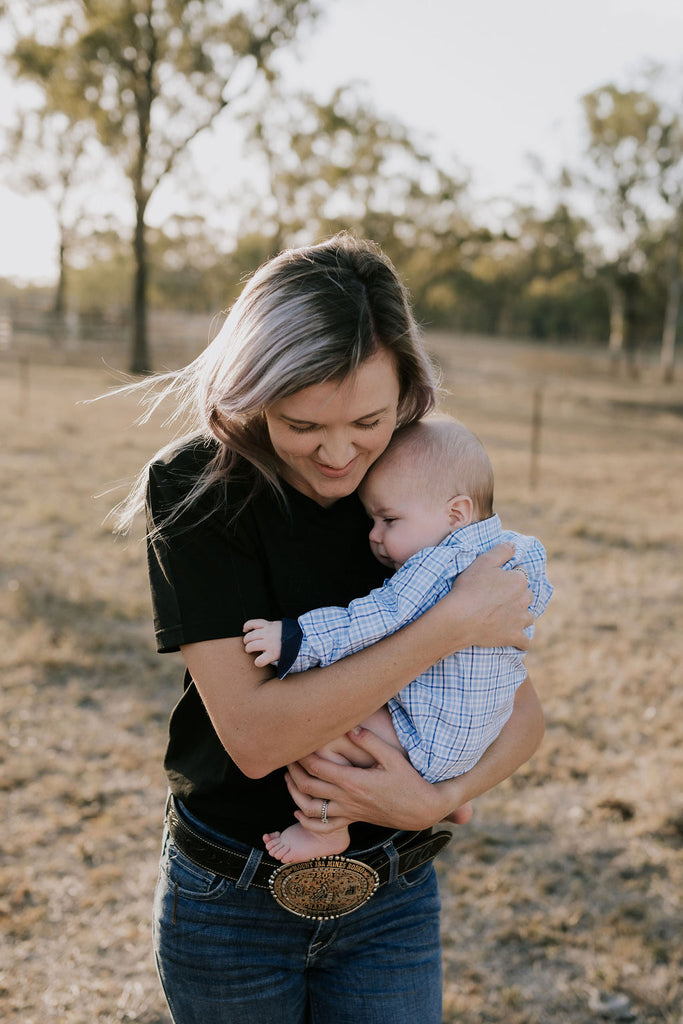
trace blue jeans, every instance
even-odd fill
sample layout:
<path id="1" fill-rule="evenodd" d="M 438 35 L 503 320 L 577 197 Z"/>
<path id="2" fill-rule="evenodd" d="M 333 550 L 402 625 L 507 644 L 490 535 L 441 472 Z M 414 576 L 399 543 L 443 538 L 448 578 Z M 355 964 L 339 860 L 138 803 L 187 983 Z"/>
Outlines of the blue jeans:
<path id="1" fill-rule="evenodd" d="M 280 907 L 269 892 L 252 887 L 244 889 L 195 865 L 176 848 L 166 829 L 155 900 L 154 925 L 155 952 L 160 978 L 175 1024 L 416 1024 L 441 1024 L 441 953 L 439 919 L 440 901 L 433 863 L 428 863 L 380 888 L 368 903 L 348 915 L 328 922 L 303 919 Z M 203 826 L 206 836 L 227 840 Z M 240 843 L 229 843 L 244 851 Z"/>

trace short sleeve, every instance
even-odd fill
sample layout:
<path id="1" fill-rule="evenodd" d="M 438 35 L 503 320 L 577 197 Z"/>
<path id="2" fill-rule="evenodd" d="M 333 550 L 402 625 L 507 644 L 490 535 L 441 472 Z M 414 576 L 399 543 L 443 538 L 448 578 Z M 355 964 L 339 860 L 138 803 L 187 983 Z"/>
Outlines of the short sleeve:
<path id="1" fill-rule="evenodd" d="M 272 615 L 267 575 L 259 549 L 258 537 L 250 526 L 248 513 L 235 517 L 235 507 L 229 507 L 225 499 L 210 491 L 166 525 L 170 513 L 186 495 L 193 481 L 177 464 L 158 462 L 150 467 L 147 491 L 148 563 L 157 650 L 161 652 L 178 651 L 179 645 L 242 635 L 243 622 L 250 617 Z"/>

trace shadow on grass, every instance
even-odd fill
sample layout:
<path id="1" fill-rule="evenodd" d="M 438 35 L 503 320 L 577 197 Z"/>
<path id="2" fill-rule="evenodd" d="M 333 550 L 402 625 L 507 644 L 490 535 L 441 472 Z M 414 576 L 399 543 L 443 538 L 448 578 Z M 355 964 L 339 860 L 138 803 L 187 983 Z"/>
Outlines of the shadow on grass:
<path id="1" fill-rule="evenodd" d="M 585 1004 L 587 988 L 624 992 L 633 1019 L 651 1022 L 669 1019 L 666 1008 L 675 1002 L 677 966 L 680 959 L 681 919 L 675 893 L 679 882 L 675 853 L 659 843 L 663 837 L 639 834 L 632 819 L 609 827 L 594 821 L 580 829 L 476 820 L 460 833 L 440 857 L 439 872 L 443 896 L 444 946 L 448 978 L 467 978 L 474 992 L 520 992 L 531 998 L 519 1015 L 505 1018 L 520 1022 L 555 1019 L 580 1022 L 593 1018 Z"/>
<path id="2" fill-rule="evenodd" d="M 15 582 L 5 624 L 11 643 L 6 648 L 6 665 L 11 674 L 30 672 L 32 678 L 42 686 L 61 687 L 78 680 L 88 684 L 83 701 L 95 702 L 94 691 L 133 689 L 137 695 L 146 699 L 172 697 L 171 690 L 180 687 L 182 680 L 182 666 L 179 658 L 160 658 L 155 651 L 150 611 L 139 612 L 133 607 L 97 598 L 71 597 L 39 580 L 26 577 Z"/>

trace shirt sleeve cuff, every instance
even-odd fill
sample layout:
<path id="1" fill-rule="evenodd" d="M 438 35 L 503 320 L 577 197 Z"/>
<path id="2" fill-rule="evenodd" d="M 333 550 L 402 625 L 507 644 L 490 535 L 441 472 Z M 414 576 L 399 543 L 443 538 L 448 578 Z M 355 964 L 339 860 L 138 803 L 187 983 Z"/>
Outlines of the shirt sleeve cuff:
<path id="1" fill-rule="evenodd" d="M 299 653 L 303 637 L 303 632 L 297 620 L 284 618 L 282 622 L 281 652 L 277 667 L 277 674 L 280 679 L 284 678 L 291 669 Z"/>

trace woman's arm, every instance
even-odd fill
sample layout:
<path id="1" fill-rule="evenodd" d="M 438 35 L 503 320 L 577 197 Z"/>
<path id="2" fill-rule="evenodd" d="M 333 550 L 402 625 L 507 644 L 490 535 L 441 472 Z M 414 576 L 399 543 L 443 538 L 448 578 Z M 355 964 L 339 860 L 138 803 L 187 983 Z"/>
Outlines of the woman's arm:
<path id="1" fill-rule="evenodd" d="M 522 630 L 534 620 L 528 610 L 529 596 L 523 576 L 500 569 L 512 555 L 512 546 L 505 543 L 478 557 L 456 580 L 450 593 L 414 622 L 389 637 L 326 668 L 314 668 L 279 682 L 270 668 L 256 669 L 252 658 L 245 653 L 241 638 L 215 640 L 182 646 L 183 655 L 217 733 L 229 754 L 245 774 L 256 779 L 300 758 L 351 729 L 438 660 L 467 647 L 513 645 L 525 650 L 530 643 Z"/>
<path id="2" fill-rule="evenodd" d="M 376 760 L 374 767 L 365 769 L 339 765 L 312 753 L 300 763 L 289 766 L 287 781 L 290 793 L 300 809 L 297 818 L 308 817 L 307 828 L 326 832 L 320 818 L 321 799 L 328 799 L 327 819 L 338 817 L 406 830 L 419 830 L 443 820 L 458 807 L 487 791 L 512 774 L 533 755 L 540 745 L 544 732 L 544 717 L 536 692 L 528 678 L 517 690 L 512 715 L 497 738 L 471 770 L 453 779 L 433 784 L 426 782 L 397 750 L 366 729 L 348 734 L 350 739 Z"/>

